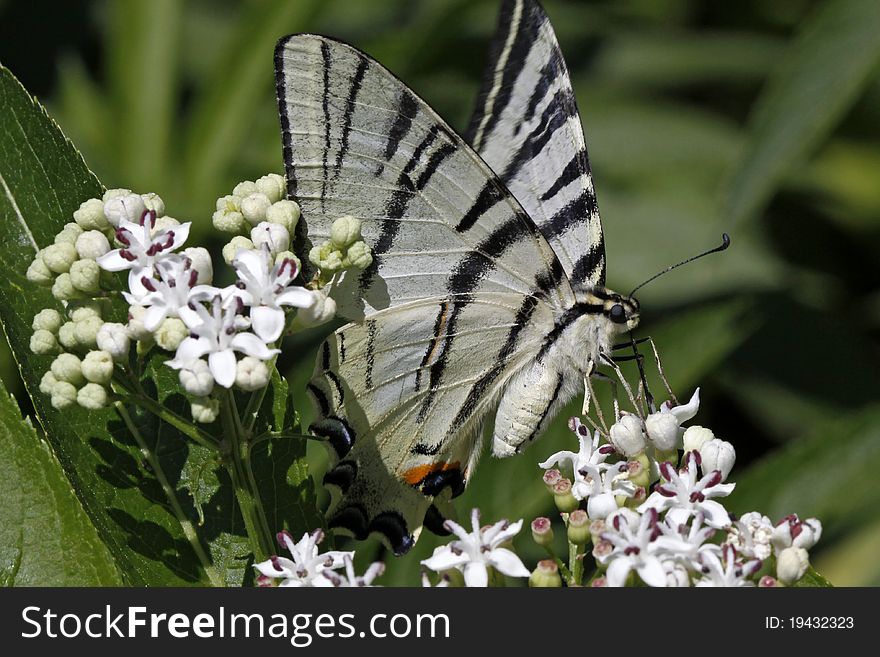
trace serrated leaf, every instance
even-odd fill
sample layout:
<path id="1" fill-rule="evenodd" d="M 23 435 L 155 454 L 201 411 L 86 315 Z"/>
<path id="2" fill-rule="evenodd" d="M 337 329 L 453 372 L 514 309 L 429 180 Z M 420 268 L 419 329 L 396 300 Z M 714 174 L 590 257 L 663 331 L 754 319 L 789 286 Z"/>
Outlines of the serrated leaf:
<path id="1" fill-rule="evenodd" d="M 111 586 L 123 584 L 112 556 L 84 511 L 59 463 L 31 425 L 22 419 L 17 405 L 0 381 L 0 499 L 4 500 L 0 508 L 0 583 L 4 586 Z"/>

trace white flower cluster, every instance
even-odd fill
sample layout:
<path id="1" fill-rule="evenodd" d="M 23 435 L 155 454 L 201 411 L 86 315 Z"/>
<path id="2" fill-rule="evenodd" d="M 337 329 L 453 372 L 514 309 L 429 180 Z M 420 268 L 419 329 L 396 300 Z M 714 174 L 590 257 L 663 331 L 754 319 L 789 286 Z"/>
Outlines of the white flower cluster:
<path id="1" fill-rule="evenodd" d="M 575 417 L 569 423 L 580 444 L 579 452 L 558 452 L 539 465 L 543 468 L 560 467 L 573 473 L 570 481 L 554 468 L 545 472 L 544 479 L 566 521 L 570 544 L 585 544 L 590 541 L 598 570 L 591 583 L 596 586 L 622 586 L 640 583 L 653 586 L 771 586 L 793 584 L 803 577 L 809 567 L 808 551 L 821 537 L 821 523 L 815 519 L 802 520 L 790 515 L 774 526 L 766 516 L 750 512 L 737 521 L 719 501 L 733 491 L 735 484 L 725 483 L 736 459 L 732 444 L 715 438 L 711 430 L 694 425 L 685 430 L 680 425 L 695 416 L 699 405 L 698 390 L 687 404 L 677 406 L 667 403 L 645 418 L 624 412 L 608 430 L 606 443 L 598 428 L 593 434 Z M 534 541 L 547 547 L 553 537 L 549 519 L 539 518 L 532 523 Z M 532 581 L 560 582 L 553 563 L 542 565 L 532 574 Z M 542 570 L 553 570 L 552 576 Z"/>

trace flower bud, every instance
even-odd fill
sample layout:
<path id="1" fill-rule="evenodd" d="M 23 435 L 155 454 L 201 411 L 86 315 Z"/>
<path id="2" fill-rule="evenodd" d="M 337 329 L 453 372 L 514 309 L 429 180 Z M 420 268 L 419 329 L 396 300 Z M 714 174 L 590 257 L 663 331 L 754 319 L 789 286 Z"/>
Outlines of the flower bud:
<path id="1" fill-rule="evenodd" d="M 591 496 L 588 500 L 587 505 L 587 512 L 590 518 L 595 519 L 604 519 L 617 510 L 619 506 L 615 495 L 611 493 L 603 493 Z"/>
<path id="2" fill-rule="evenodd" d="M 74 245 L 78 237 L 83 233 L 83 229 L 75 223 L 67 223 L 57 235 L 55 236 L 54 241 L 55 244 L 65 243 Z"/>
<path id="3" fill-rule="evenodd" d="M 693 425 L 686 429 L 683 436 L 683 448 L 685 452 L 694 451 L 701 451 L 704 443 L 714 439 L 714 434 L 711 430 L 698 425 Z"/>
<path id="4" fill-rule="evenodd" d="M 78 255 L 72 243 L 63 242 L 61 243 L 53 244 L 42 250 L 42 257 L 43 261 L 50 271 L 56 274 L 64 273 L 69 271 L 70 267 L 77 259 Z"/>
<path id="5" fill-rule="evenodd" d="M 307 327 L 311 327 L 316 326 L 331 320 L 335 316 L 337 307 L 335 300 L 328 296 L 326 292 L 322 290 L 317 290 L 312 293 L 314 297 L 315 301 L 312 306 L 298 309 L 295 321 L 298 326 Z"/>
<path id="6" fill-rule="evenodd" d="M 77 394 L 77 403 L 84 408 L 91 410 L 97 410 L 106 406 L 109 398 L 107 390 L 101 385 L 97 383 L 88 383 L 80 389 Z"/>
<path id="7" fill-rule="evenodd" d="M 264 194 L 269 198 L 272 203 L 276 203 L 284 198 L 286 190 L 286 183 L 284 177 L 280 175 L 272 173 L 255 180 L 255 190 L 260 193 Z"/>
<path id="8" fill-rule="evenodd" d="M 134 340 L 152 340 L 152 332 L 146 329 L 143 323 L 143 319 L 145 314 L 145 308 L 141 306 L 133 305 L 129 307 L 127 328 L 128 336 Z"/>
<path id="9" fill-rule="evenodd" d="M 820 521 L 815 518 L 808 518 L 800 524 L 800 531 L 792 540 L 792 546 L 796 547 L 800 547 L 808 550 L 814 546 L 819 540 L 822 534 L 822 526 Z"/>
<path id="10" fill-rule="evenodd" d="M 99 330 L 96 337 L 96 342 L 97 346 L 100 350 L 108 352 L 114 360 L 120 360 L 128 357 L 129 347 L 129 337 L 125 326 L 119 323 L 104 323 Z"/>
<path id="11" fill-rule="evenodd" d="M 330 239 L 334 246 L 339 250 L 343 250 L 361 239 L 361 232 L 362 224 L 360 220 L 350 215 L 346 215 L 334 221 L 331 228 Z"/>
<path id="12" fill-rule="evenodd" d="M 167 351 L 175 351 L 183 340 L 189 335 L 189 331 L 183 321 L 178 318 L 166 318 L 161 323 L 153 336 L 158 346 Z"/>
<path id="13" fill-rule="evenodd" d="M 76 386 L 81 385 L 84 381 L 80 359 L 72 353 L 62 353 L 57 356 L 51 365 L 51 371 L 57 380 L 67 382 Z"/>
<path id="14" fill-rule="evenodd" d="M 605 520 L 600 518 L 601 519 L 592 519 L 589 526 L 589 530 L 593 541 L 595 543 L 601 539 L 601 535 L 606 529 L 606 524 Z"/>
<path id="15" fill-rule="evenodd" d="M 84 321 L 92 317 L 101 317 L 101 313 L 100 306 L 96 303 L 86 303 L 78 306 L 70 312 L 70 318 L 75 323 Z"/>
<path id="16" fill-rule="evenodd" d="M 76 240 L 75 248 L 80 258 L 95 260 L 109 252 L 111 248 L 109 241 L 102 231 L 90 230 L 82 233 Z"/>
<path id="17" fill-rule="evenodd" d="M 114 367 L 112 356 L 107 351 L 93 351 L 87 353 L 82 362 L 82 372 L 86 380 L 92 383 L 104 385 L 109 383 L 112 378 Z"/>
<path id="18" fill-rule="evenodd" d="M 233 188 L 233 195 L 242 199 L 258 191 L 255 182 L 251 181 L 242 181 Z"/>
<path id="19" fill-rule="evenodd" d="M 592 555 L 598 563 L 596 564 L 601 564 L 601 561 L 613 552 L 613 545 L 608 541 L 598 536 L 593 536 L 593 546 Z"/>
<path id="20" fill-rule="evenodd" d="M 266 221 L 267 211 L 271 204 L 270 199 L 264 194 L 256 192 L 242 198 L 241 203 L 241 212 L 245 220 L 253 226 L 255 226 L 262 222 Z"/>
<path id="21" fill-rule="evenodd" d="M 290 237 L 287 229 L 280 225 L 262 221 L 251 230 L 251 239 L 256 247 L 259 248 L 265 244 L 269 249 L 272 254 L 288 250 L 290 245 Z"/>
<path id="22" fill-rule="evenodd" d="M 55 385 L 58 381 L 57 380 L 50 370 L 44 373 L 42 377 L 39 385 L 39 389 L 42 393 L 50 396 Z"/>
<path id="23" fill-rule="evenodd" d="M 91 316 L 83 320 L 74 323 L 74 333 L 78 347 L 91 348 L 97 347 L 97 335 L 104 322 L 100 317 Z"/>
<path id="24" fill-rule="evenodd" d="M 651 475 L 649 461 L 646 455 L 643 454 L 633 460 L 631 460 L 626 463 L 628 478 L 638 487 L 642 487 L 647 488 L 650 484 Z"/>
<path id="25" fill-rule="evenodd" d="M 578 508 L 579 504 L 578 500 L 573 495 L 571 490 L 572 486 L 571 481 L 566 478 L 562 478 L 554 485 L 553 490 L 554 502 L 559 511 L 564 512 L 570 512 Z"/>
<path id="26" fill-rule="evenodd" d="M 590 585 L 591 588 L 604 588 L 608 586 L 607 579 L 605 576 L 599 576 L 591 580 Z"/>
<path id="27" fill-rule="evenodd" d="M 563 478 L 559 470 L 555 469 L 552 469 L 545 471 L 542 478 L 544 483 L 547 488 L 548 492 L 553 493 L 554 487 L 559 481 Z"/>
<path id="28" fill-rule="evenodd" d="M 108 200 L 105 194 L 104 212 L 107 219 L 110 224 L 115 227 L 119 227 L 121 221 L 126 221 L 137 224 L 140 220 L 146 210 L 145 203 L 140 195 L 128 193 L 128 194 L 114 196 Z"/>
<path id="29" fill-rule="evenodd" d="M 73 286 L 72 280 L 70 274 L 66 272 L 58 275 L 52 286 L 52 294 L 57 300 L 64 301 L 79 299 L 83 297 L 83 293 Z"/>
<path id="30" fill-rule="evenodd" d="M 217 200 L 216 209 L 212 216 L 212 223 L 215 228 L 221 232 L 234 233 L 242 233 L 247 229 L 248 225 L 241 212 L 241 200 L 238 196 L 228 195 Z"/>
<path id="31" fill-rule="evenodd" d="M 788 547 L 781 551 L 777 558 L 777 579 L 783 583 L 789 585 L 795 583 L 803 577 L 809 567 L 809 555 L 805 549 L 797 547 Z"/>
<path id="32" fill-rule="evenodd" d="M 281 263 L 285 260 L 292 260 L 296 267 L 297 272 L 301 271 L 302 267 L 302 264 L 300 260 L 293 252 L 289 251 L 282 251 L 275 255 L 274 264 L 277 265 Z"/>
<path id="33" fill-rule="evenodd" d="M 37 329 L 32 335 L 30 339 L 30 349 L 34 354 L 41 355 L 46 355 L 54 353 L 59 350 L 59 343 L 54 333 L 44 329 Z"/>
<path id="34" fill-rule="evenodd" d="M 769 575 L 764 575 L 766 576 L 761 577 L 758 583 L 758 588 L 774 588 L 779 586 L 779 582 L 773 577 Z"/>
<path id="35" fill-rule="evenodd" d="M 132 193 L 131 189 L 123 188 L 116 188 L 112 189 L 108 189 L 103 195 L 102 200 L 105 204 L 112 199 L 128 195 Z"/>
<path id="36" fill-rule="evenodd" d="M 231 264 L 239 250 L 251 250 L 255 248 L 254 244 L 249 238 L 239 235 L 234 237 L 223 247 L 222 252 L 223 259 L 227 264 Z"/>
<path id="37" fill-rule="evenodd" d="M 532 537 L 536 544 L 545 547 L 552 545 L 554 535 L 551 521 L 545 517 L 538 517 L 531 522 Z"/>
<path id="38" fill-rule="evenodd" d="M 72 384 L 65 381 L 57 381 L 51 392 L 51 405 L 56 409 L 61 410 L 73 406 L 77 400 L 77 388 Z"/>
<path id="39" fill-rule="evenodd" d="M 75 323 L 71 321 L 64 323 L 59 329 L 58 336 L 58 340 L 63 347 L 67 349 L 75 349 L 78 345 L 75 332 Z"/>
<path id="40" fill-rule="evenodd" d="M 312 247 L 309 252 L 309 260 L 317 267 L 323 271 L 330 273 L 342 270 L 344 266 L 343 263 L 343 254 L 333 246 L 332 242 L 328 241 L 320 245 Z"/>
<path id="41" fill-rule="evenodd" d="M 350 266 L 360 269 L 365 269 L 372 263 L 373 259 L 370 247 L 364 241 L 357 241 L 349 247 L 346 256 Z"/>
<path id="42" fill-rule="evenodd" d="M 247 391 L 254 391 L 262 389 L 268 384 L 269 378 L 268 368 L 264 362 L 256 358 L 249 356 L 245 356 L 236 364 L 236 375 L 235 384 L 240 388 Z"/>
<path id="43" fill-rule="evenodd" d="M 35 315 L 32 322 L 32 329 L 37 330 L 45 330 L 55 334 L 59 329 L 63 320 L 61 315 L 56 309 L 44 309 Z"/>
<path id="44" fill-rule="evenodd" d="M 529 575 L 529 587 L 546 588 L 562 587 L 562 582 L 557 565 L 554 560 L 546 559 L 538 562 L 537 566 L 533 572 Z"/>
<path id="45" fill-rule="evenodd" d="M 69 272 L 72 285 L 78 290 L 84 293 L 91 294 L 96 294 L 100 289 L 100 281 L 101 269 L 95 260 L 83 259 L 73 263 Z"/>
<path id="46" fill-rule="evenodd" d="M 645 421 L 645 426 L 648 438 L 657 450 L 667 452 L 673 450 L 677 447 L 679 430 L 680 425 L 675 415 L 671 413 L 656 412 L 649 415 Z"/>
<path id="47" fill-rule="evenodd" d="M 637 416 L 630 414 L 625 414 L 610 427 L 610 441 L 619 452 L 628 457 L 633 457 L 644 451 L 646 444 L 641 420 Z"/>
<path id="48" fill-rule="evenodd" d="M 272 204 L 266 211 L 266 220 L 271 223 L 280 225 L 286 228 L 289 233 L 293 233 L 301 215 L 301 211 L 299 205 L 295 202 L 291 200 L 280 200 Z"/>
<path id="49" fill-rule="evenodd" d="M 704 443 L 699 451 L 702 461 L 701 469 L 704 474 L 716 470 L 720 470 L 722 477 L 722 481 L 726 480 L 734 465 L 736 456 L 733 445 L 731 443 L 715 438 Z"/>
<path id="50" fill-rule="evenodd" d="M 193 268 L 197 273 L 196 285 L 209 284 L 213 281 L 213 266 L 210 254 L 204 247 L 190 247 L 183 250 L 182 254 L 190 260 Z"/>
<path id="51" fill-rule="evenodd" d="M 590 519 L 585 511 L 581 509 L 575 509 L 569 516 L 567 533 L 569 542 L 576 545 L 583 546 L 591 540 L 590 525 Z"/>
<path id="52" fill-rule="evenodd" d="M 151 229 L 151 236 L 154 237 L 161 231 L 166 230 L 172 230 L 181 225 L 180 222 L 174 218 L 166 215 L 166 216 L 157 217 L 154 222 Z"/>
<path id="53" fill-rule="evenodd" d="M 109 223 L 104 212 L 104 204 L 102 200 L 94 198 L 86 201 L 81 204 L 78 210 L 73 213 L 73 217 L 76 222 L 83 230 L 87 231 L 96 230 L 100 231 L 109 227 Z"/>
<path id="54" fill-rule="evenodd" d="M 52 285 L 54 281 L 54 276 L 50 269 L 46 266 L 42 256 L 44 250 L 40 250 L 37 254 L 35 258 L 29 266 L 26 273 L 26 277 L 29 282 L 39 285 L 46 286 Z"/>
<path id="55" fill-rule="evenodd" d="M 162 217 L 165 213 L 165 204 L 162 198 L 154 193 L 150 192 L 145 194 L 140 195 L 146 209 L 154 211 L 157 217 Z"/>
<path id="56" fill-rule="evenodd" d="M 196 422 L 207 424 L 214 422 L 219 414 L 219 401 L 209 397 L 203 397 L 192 400 L 191 405 L 191 412 L 193 420 Z"/>
<path id="57" fill-rule="evenodd" d="M 187 393 L 195 397 L 206 397 L 210 394 L 214 387 L 215 382 L 208 365 L 204 360 L 198 359 L 193 361 L 180 370 L 179 376 L 181 385 Z"/>

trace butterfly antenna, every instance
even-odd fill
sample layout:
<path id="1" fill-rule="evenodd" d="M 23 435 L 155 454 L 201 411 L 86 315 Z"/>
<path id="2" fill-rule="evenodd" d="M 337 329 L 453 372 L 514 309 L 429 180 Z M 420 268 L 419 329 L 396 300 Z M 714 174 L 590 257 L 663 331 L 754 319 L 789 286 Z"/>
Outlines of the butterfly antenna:
<path id="1" fill-rule="evenodd" d="M 688 258 L 676 264 L 670 266 L 659 272 L 637 286 L 630 292 L 628 296 L 632 297 L 637 291 L 657 278 L 681 266 L 708 255 L 726 250 L 730 244 L 730 239 L 728 233 L 723 233 L 722 238 L 722 244 L 714 248 L 694 256 Z"/>

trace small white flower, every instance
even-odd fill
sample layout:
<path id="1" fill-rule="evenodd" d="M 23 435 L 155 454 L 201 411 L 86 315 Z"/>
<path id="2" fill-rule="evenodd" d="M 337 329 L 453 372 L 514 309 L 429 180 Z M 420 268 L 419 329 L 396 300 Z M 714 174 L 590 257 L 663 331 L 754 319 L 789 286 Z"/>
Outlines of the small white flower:
<path id="1" fill-rule="evenodd" d="M 654 508 L 661 512 L 668 510 L 668 519 L 677 524 L 683 524 L 692 516 L 699 512 L 703 513 L 707 524 L 716 528 L 725 528 L 731 524 L 728 512 L 722 505 L 711 498 L 728 496 L 733 490 L 736 484 L 721 484 L 721 473 L 715 470 L 700 478 L 698 473 L 699 459 L 699 452 L 687 452 L 685 467 L 677 472 L 670 462 L 665 462 L 659 465 L 661 477 L 665 480 L 658 484 L 655 490 L 638 509 L 642 513 L 649 509 Z"/>
<path id="2" fill-rule="evenodd" d="M 188 258 L 174 256 L 157 263 L 158 278 L 143 276 L 140 282 L 140 286 L 144 293 L 139 295 L 123 292 L 125 299 L 133 306 L 139 305 L 145 308 L 141 321 L 145 330 L 149 332 L 156 331 L 166 318 L 181 318 L 190 328 L 201 321 L 195 310 L 189 307 L 190 302 L 208 298 L 220 292 L 213 287 L 196 285 L 199 273 L 191 267 L 191 262 Z"/>
<path id="3" fill-rule="evenodd" d="M 244 356 L 237 364 L 236 377 L 235 384 L 240 388 L 247 391 L 254 391 L 262 389 L 268 384 L 269 378 L 269 373 L 266 365 L 263 361 L 249 356 Z"/>
<path id="4" fill-rule="evenodd" d="M 239 280 L 232 295 L 239 298 L 248 306 L 254 332 L 267 343 L 275 342 L 280 336 L 285 326 L 285 314 L 280 306 L 291 306 L 299 308 L 310 308 L 316 303 L 315 295 L 307 289 L 292 285 L 292 281 L 298 274 L 296 265 L 292 260 L 286 259 L 279 264 L 272 266 L 268 249 L 264 247 L 259 249 L 239 251 L 233 263 L 237 273 Z"/>
<path id="5" fill-rule="evenodd" d="M 585 486 L 589 487 L 587 507 L 587 513 L 591 520 L 605 519 L 618 509 L 617 497 L 631 498 L 636 494 L 637 486 L 629 479 L 627 463 L 622 461 L 603 469 L 596 465 L 588 464 L 581 467 L 579 474 L 583 479 Z"/>
<path id="6" fill-rule="evenodd" d="M 699 451 L 702 462 L 701 468 L 703 472 L 710 472 L 714 470 L 720 471 L 722 476 L 722 481 L 726 480 L 734 465 L 736 456 L 734 447 L 731 443 L 716 438 L 704 443 Z"/>
<path id="7" fill-rule="evenodd" d="M 700 552 L 707 550 L 718 550 L 719 546 L 707 542 L 715 535 L 716 529 L 704 525 L 704 518 L 702 513 L 697 513 L 690 524 L 676 524 L 667 516 L 663 522 L 657 523 L 662 535 L 656 539 L 657 547 L 665 551 L 671 559 L 691 569 L 700 568 Z"/>
<path id="8" fill-rule="evenodd" d="M 582 424 L 579 418 L 570 418 L 568 426 L 575 434 L 579 442 L 579 451 L 575 453 L 570 451 L 561 451 L 553 454 L 543 462 L 538 465 L 544 470 L 557 466 L 571 470 L 573 474 L 572 493 L 577 500 L 583 500 L 592 494 L 594 489 L 594 481 L 587 482 L 585 474 L 580 471 L 586 466 L 596 466 L 600 471 L 610 466 L 604 462 L 615 449 L 610 445 L 599 446 L 600 435 L 597 430 L 591 439 L 589 429 Z"/>
<path id="9" fill-rule="evenodd" d="M 255 248 L 254 243 L 247 237 L 240 235 L 235 235 L 222 249 L 222 256 L 225 262 L 230 265 L 232 264 L 239 250 L 251 250 Z"/>
<path id="10" fill-rule="evenodd" d="M 282 226 L 264 221 L 262 221 L 255 226 L 251 231 L 251 239 L 255 246 L 258 248 L 265 244 L 269 249 L 272 254 L 288 250 L 290 243 L 290 238 L 288 230 Z"/>
<path id="11" fill-rule="evenodd" d="M 714 439 L 714 433 L 709 429 L 698 425 L 694 425 L 687 428 L 683 435 L 683 448 L 685 452 L 692 451 L 699 451 L 704 443 Z"/>
<path id="12" fill-rule="evenodd" d="M 189 222 L 167 229 L 162 229 L 153 234 L 153 225 L 156 220 L 156 212 L 144 210 L 138 223 L 121 218 L 116 233 L 116 239 L 124 247 L 110 251 L 96 261 L 103 269 L 114 272 L 129 270 L 129 287 L 132 294 L 139 297 L 148 293 L 141 282 L 144 277 L 151 278 L 155 264 L 167 258 L 186 241 L 191 226 Z"/>
<path id="13" fill-rule="evenodd" d="M 607 566 L 607 586 L 618 587 L 624 586 L 630 573 L 634 570 L 645 584 L 654 587 L 666 587 L 667 575 L 658 553 L 658 546 L 653 543 L 660 534 L 657 512 L 653 508 L 641 515 L 623 507 L 608 518 L 606 530 L 600 534 L 602 541 L 607 541 L 614 549 L 598 558 L 601 563 Z"/>
<path id="14" fill-rule="evenodd" d="M 799 547 L 787 547 L 780 552 L 777 558 L 777 579 L 786 584 L 792 584 L 802 578 L 809 568 L 809 556 L 806 549 Z"/>
<path id="15" fill-rule="evenodd" d="M 78 345 L 75 332 L 76 326 L 73 321 L 68 321 L 61 325 L 58 332 L 58 340 L 65 349 L 75 349 Z"/>
<path id="16" fill-rule="evenodd" d="M 136 194 L 127 193 L 115 196 L 108 199 L 105 195 L 104 209 L 105 217 L 110 224 L 115 227 L 120 227 L 122 222 L 133 223 L 138 223 L 147 209 L 142 197 Z M 127 190 L 117 190 L 120 191 L 129 191 Z"/>
<path id="17" fill-rule="evenodd" d="M 479 511 L 473 508 L 472 515 L 472 531 L 468 532 L 461 526 L 450 520 L 445 520 L 444 527 L 459 537 L 443 548 L 438 550 L 428 559 L 421 561 L 422 565 L 436 572 L 443 572 L 454 568 L 462 571 L 466 586 L 471 587 L 486 587 L 488 583 L 488 567 L 492 567 L 503 574 L 514 577 L 529 577 L 530 573 L 516 554 L 509 549 L 501 546 L 518 534 L 522 526 L 522 520 L 512 523 L 502 520 L 487 528 L 481 530 Z"/>
<path id="18" fill-rule="evenodd" d="M 822 536 L 822 524 L 816 517 L 801 521 L 795 513 L 782 519 L 776 526 L 773 532 L 772 542 L 777 552 L 790 546 L 803 548 L 808 550 L 814 546 Z"/>
<path id="19" fill-rule="evenodd" d="M 210 394 L 214 386 L 214 379 L 206 362 L 200 359 L 196 359 L 187 365 L 181 368 L 179 375 L 181 385 L 187 393 L 196 397 L 205 397 Z"/>
<path id="20" fill-rule="evenodd" d="M 263 575 L 259 584 L 270 585 L 272 580 L 281 580 L 280 587 L 329 587 L 333 585 L 322 573 L 345 566 L 345 558 L 352 559 L 355 552 L 331 551 L 321 554 L 318 547 L 323 538 L 323 531 L 317 530 L 311 534 L 306 533 L 296 544 L 289 533 L 285 531 L 279 533 L 277 537 L 279 544 L 290 552 L 292 559 L 276 556 L 253 566 Z"/>
<path id="21" fill-rule="evenodd" d="M 662 404 L 660 412 L 672 413 L 677 419 L 680 425 L 690 420 L 697 414 L 699 407 L 699 388 L 697 388 L 688 403 L 681 405 L 673 406 L 671 402 L 667 401 Z"/>
<path id="22" fill-rule="evenodd" d="M 82 233 L 76 240 L 75 248 L 80 258 L 90 259 L 95 260 L 109 252 L 111 248 L 109 241 L 103 233 L 97 230 L 90 230 Z"/>
<path id="23" fill-rule="evenodd" d="M 127 358 L 130 344 L 128 332 L 124 325 L 117 323 L 104 323 L 99 330 L 96 336 L 96 344 L 99 349 L 109 353 L 115 360 L 119 360 Z"/>
<path id="24" fill-rule="evenodd" d="M 643 423 L 640 418 L 633 414 L 625 413 L 620 419 L 611 426 L 609 433 L 610 441 L 619 452 L 628 457 L 633 457 L 645 450 L 646 442 Z"/>
<path id="25" fill-rule="evenodd" d="M 660 411 L 649 415 L 645 420 L 645 424 L 648 440 L 654 445 L 655 449 L 664 452 L 669 452 L 677 447 L 680 428 L 680 424 L 677 417 L 673 413 Z"/>
<path id="26" fill-rule="evenodd" d="M 242 181 L 233 188 L 233 195 L 243 199 L 245 197 L 258 191 L 257 188 L 256 183 L 252 181 Z"/>
<path id="27" fill-rule="evenodd" d="M 743 563 L 738 560 L 736 551 L 731 545 L 724 545 L 720 551 L 704 551 L 700 553 L 701 569 L 704 577 L 695 582 L 695 587 L 752 587 L 756 585 L 748 579 L 761 568 L 761 561 L 753 560 Z"/>
<path id="28" fill-rule="evenodd" d="M 734 521 L 729 529 L 725 542 L 731 544 L 739 553 L 746 557 L 765 560 L 771 556 L 773 552 L 771 541 L 774 533 L 774 527 L 769 518 L 757 512 L 750 512 L 745 514 L 738 520 Z"/>
<path id="29" fill-rule="evenodd" d="M 321 574 L 330 581 L 333 587 L 370 587 L 375 579 L 383 574 L 385 569 L 384 563 L 380 562 L 375 562 L 369 566 L 364 575 L 358 576 L 355 574 L 352 557 L 346 554 L 343 558 L 345 566 L 346 574 L 344 575 L 329 569 L 324 569 Z"/>
<path id="30" fill-rule="evenodd" d="M 240 304 L 231 304 L 226 310 L 222 306 L 222 301 L 219 295 L 214 297 L 210 313 L 201 303 L 193 305 L 200 320 L 200 324 L 190 327 L 193 334 L 182 341 L 173 360 L 166 361 L 166 365 L 176 369 L 185 367 L 195 360 L 208 354 L 208 365 L 216 383 L 227 388 L 231 387 L 235 381 L 236 373 L 236 351 L 265 361 L 280 350 L 274 349 L 270 350 L 261 339 L 252 333 L 241 331 L 248 326 L 247 320 L 240 315 Z"/>

